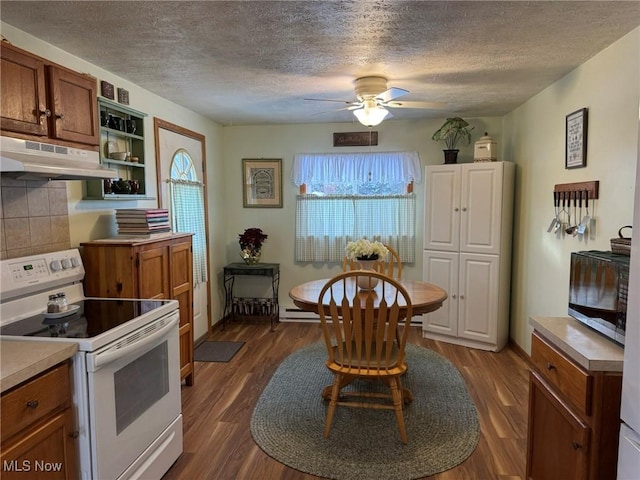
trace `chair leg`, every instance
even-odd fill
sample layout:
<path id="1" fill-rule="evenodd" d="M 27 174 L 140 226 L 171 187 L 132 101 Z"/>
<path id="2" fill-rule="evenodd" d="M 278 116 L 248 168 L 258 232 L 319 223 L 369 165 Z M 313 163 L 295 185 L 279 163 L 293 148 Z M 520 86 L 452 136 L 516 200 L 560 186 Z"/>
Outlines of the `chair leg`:
<path id="1" fill-rule="evenodd" d="M 397 423 L 401 438 L 402 444 L 407 444 L 407 437 L 403 413 L 403 395 L 401 386 L 398 378 L 395 377 L 391 379 L 390 384 L 394 408 Z"/>
<path id="2" fill-rule="evenodd" d="M 334 374 L 330 400 L 329 405 L 327 411 L 324 434 L 324 438 L 329 438 L 330 431 L 338 401 L 339 397 L 342 380 L 342 375 Z"/>

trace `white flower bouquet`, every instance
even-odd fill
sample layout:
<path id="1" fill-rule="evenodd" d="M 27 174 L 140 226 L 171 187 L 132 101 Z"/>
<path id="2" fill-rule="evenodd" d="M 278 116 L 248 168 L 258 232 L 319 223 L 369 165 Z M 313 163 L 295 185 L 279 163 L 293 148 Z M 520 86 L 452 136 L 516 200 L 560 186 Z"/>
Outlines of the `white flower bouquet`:
<path id="1" fill-rule="evenodd" d="M 345 251 L 348 258 L 356 260 L 377 260 L 382 257 L 383 258 L 388 255 L 388 249 L 381 243 L 377 241 L 372 242 L 366 239 L 361 239 L 354 242 L 348 242 Z"/>

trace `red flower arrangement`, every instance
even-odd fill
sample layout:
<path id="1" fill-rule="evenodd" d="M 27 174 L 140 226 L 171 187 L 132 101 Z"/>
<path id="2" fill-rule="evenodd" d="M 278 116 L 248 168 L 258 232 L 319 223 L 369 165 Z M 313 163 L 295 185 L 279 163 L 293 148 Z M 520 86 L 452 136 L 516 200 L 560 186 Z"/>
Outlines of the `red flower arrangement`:
<path id="1" fill-rule="evenodd" d="M 239 234 L 239 243 L 243 251 L 254 252 L 260 252 L 263 242 L 267 239 L 268 235 L 263 233 L 263 231 L 259 228 L 248 228 L 241 234 Z"/>

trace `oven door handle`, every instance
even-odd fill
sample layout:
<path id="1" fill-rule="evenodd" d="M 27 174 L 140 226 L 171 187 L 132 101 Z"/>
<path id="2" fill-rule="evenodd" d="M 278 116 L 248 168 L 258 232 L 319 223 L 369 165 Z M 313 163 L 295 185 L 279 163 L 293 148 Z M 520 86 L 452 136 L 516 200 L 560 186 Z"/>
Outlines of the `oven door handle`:
<path id="1" fill-rule="evenodd" d="M 108 364 L 125 356 L 140 350 L 155 342 L 160 338 L 164 336 L 172 329 L 176 326 L 179 321 L 179 315 L 175 312 L 168 323 L 149 334 L 141 336 L 139 339 L 122 347 L 114 346 L 103 352 L 92 355 L 87 355 L 88 367 L 89 372 L 95 371 Z M 134 332 L 132 336 L 137 335 Z"/>

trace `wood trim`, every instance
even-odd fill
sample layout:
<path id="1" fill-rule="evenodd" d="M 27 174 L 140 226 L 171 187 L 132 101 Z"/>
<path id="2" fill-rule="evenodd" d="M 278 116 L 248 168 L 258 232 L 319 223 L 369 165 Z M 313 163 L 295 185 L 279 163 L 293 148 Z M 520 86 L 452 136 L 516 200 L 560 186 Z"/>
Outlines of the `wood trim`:
<path id="1" fill-rule="evenodd" d="M 525 350 L 510 337 L 508 340 L 508 345 L 519 357 L 525 361 L 530 370 L 533 366 L 532 360 L 529 354 L 527 354 Z"/>
<path id="2" fill-rule="evenodd" d="M 200 142 L 201 146 L 202 165 L 204 189 L 203 188 L 204 205 L 205 227 L 206 259 L 207 267 L 209 274 L 209 281 L 211 281 L 213 269 L 211 267 L 211 261 L 209 253 L 209 235 L 208 192 L 206 150 L 206 137 L 199 133 L 161 119 L 154 116 L 154 144 L 156 164 L 156 173 L 158 200 L 158 206 L 162 208 L 162 193 L 159 163 L 160 152 L 159 135 L 159 129 L 164 129 L 196 140 Z M 207 328 L 209 336 L 214 332 L 211 323 L 212 315 L 211 308 L 211 289 L 207 288 Z"/>

